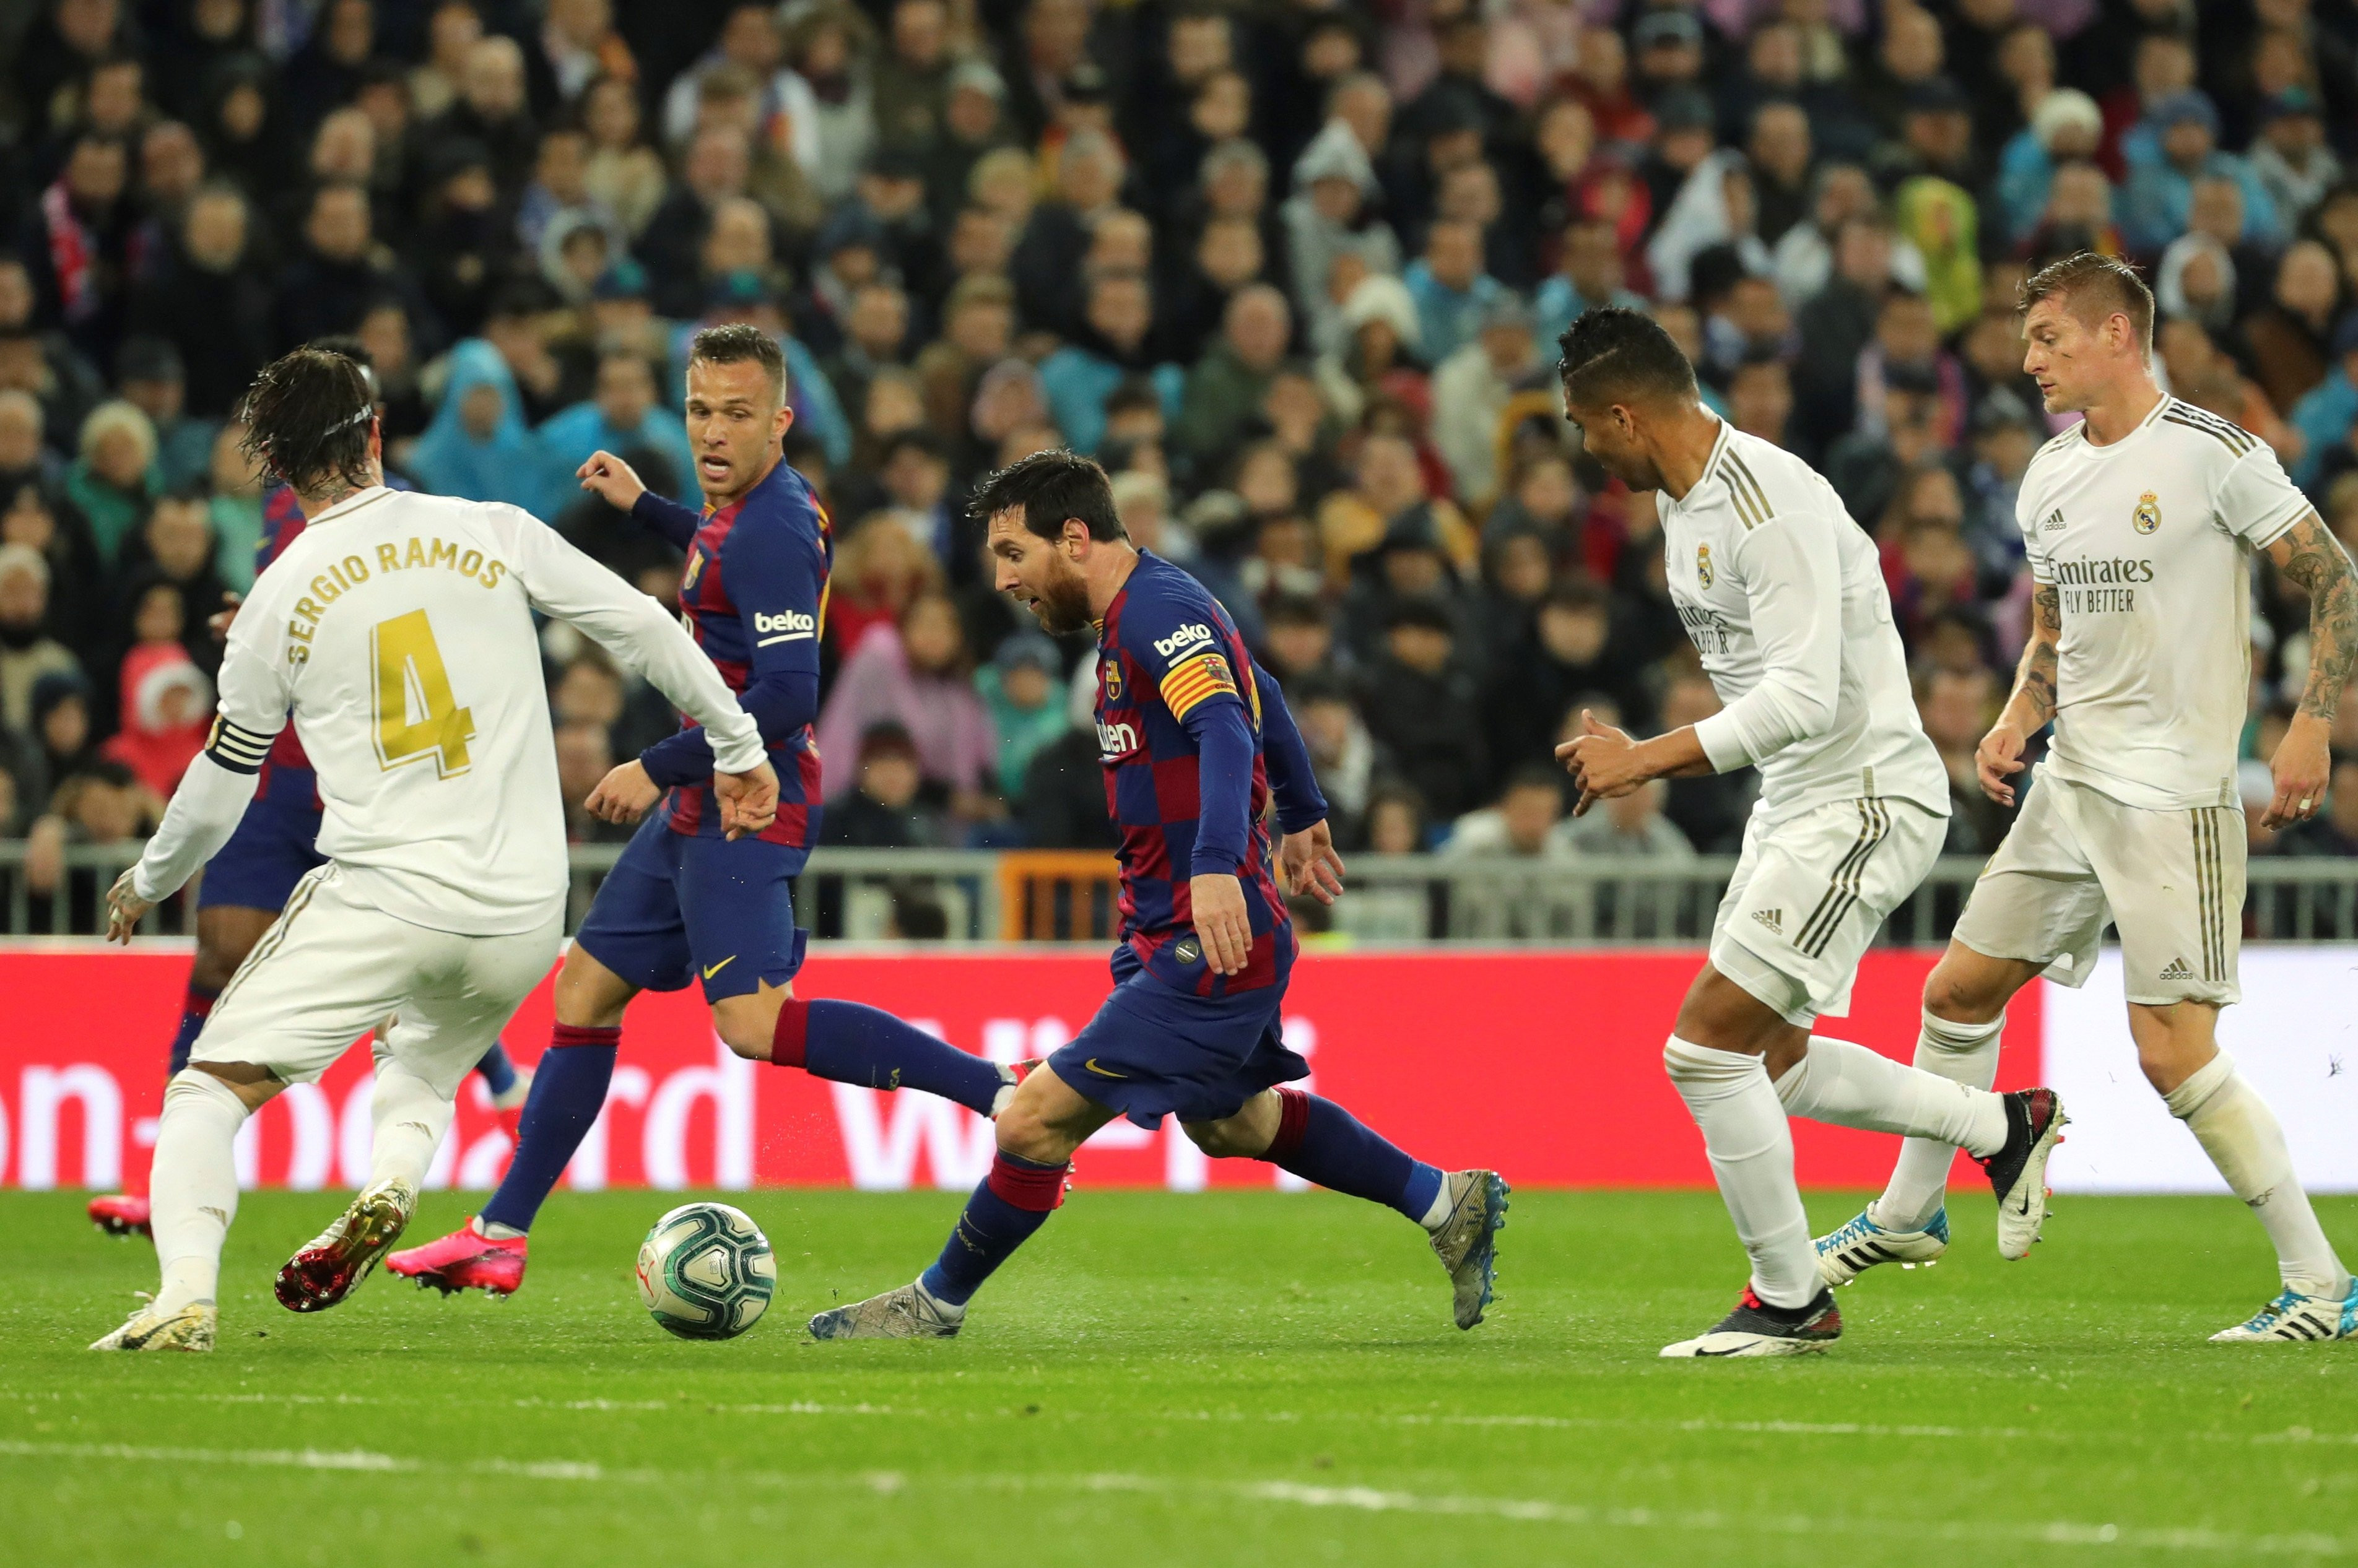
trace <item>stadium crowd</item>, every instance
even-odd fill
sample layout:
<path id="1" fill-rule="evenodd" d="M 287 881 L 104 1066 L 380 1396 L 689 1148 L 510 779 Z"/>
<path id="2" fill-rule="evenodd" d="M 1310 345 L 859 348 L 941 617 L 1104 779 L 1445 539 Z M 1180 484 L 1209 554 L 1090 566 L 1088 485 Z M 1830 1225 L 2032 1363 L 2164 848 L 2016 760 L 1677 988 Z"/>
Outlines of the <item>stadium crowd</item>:
<path id="1" fill-rule="evenodd" d="M 144 834 L 204 735 L 219 650 L 207 618 L 253 575 L 264 500 L 233 416 L 252 372 L 298 342 L 348 333 L 374 359 L 389 466 L 422 489 L 523 505 L 658 597 L 676 599 L 678 557 L 572 480 L 592 449 L 620 451 L 661 490 L 697 499 L 677 409 L 687 333 L 712 321 L 756 321 L 781 338 L 792 370 L 789 456 L 829 500 L 838 553 L 826 628 L 827 840 L 847 844 L 1107 844 L 1087 647 L 1052 643 L 996 594 L 961 497 L 984 470 L 1060 443 L 1101 459 L 1133 536 L 1209 585 L 1287 687 L 1349 850 L 1681 856 L 1734 849 L 1749 797 L 1742 779 L 1676 780 L 1573 822 L 1551 747 L 1584 708 L 1642 731 L 1689 724 L 1715 707 L 1665 592 L 1654 508 L 1583 460 L 1558 413 L 1552 337 L 1589 306 L 1642 305 L 1688 349 L 1714 408 L 1817 465 L 1879 542 L 1927 725 L 1956 779 L 1952 851 L 1987 851 L 2005 820 L 1972 786 L 1971 752 L 2008 685 L 2029 591 L 2013 498 L 2028 457 L 2058 425 L 2021 374 L 2013 290 L 2028 266 L 2082 247 L 2136 258 L 2160 298 L 2158 356 L 2170 390 L 2261 435 L 2344 540 L 2358 542 L 2358 13 L 2354 0 L 880 0 L 691 6 L 642 0 L 42 0 L 0 12 L 0 836 L 30 835 L 36 853 Z M 582 839 L 614 836 L 578 806 L 608 767 L 669 731 L 674 717 L 585 645 L 551 634 L 545 644 L 565 791 Z M 2256 564 L 2251 757 L 2265 757 L 2302 673 L 2306 605 Z M 2358 854 L 2358 703 L 2347 703 L 2331 811 L 2263 852 Z"/>

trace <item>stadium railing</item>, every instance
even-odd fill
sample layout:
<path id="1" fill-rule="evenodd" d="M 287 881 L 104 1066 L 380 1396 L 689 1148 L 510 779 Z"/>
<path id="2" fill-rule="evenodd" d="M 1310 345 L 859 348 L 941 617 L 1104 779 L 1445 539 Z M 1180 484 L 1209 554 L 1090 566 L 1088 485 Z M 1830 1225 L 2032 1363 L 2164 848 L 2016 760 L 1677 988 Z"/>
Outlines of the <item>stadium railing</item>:
<path id="1" fill-rule="evenodd" d="M 1349 856 L 1349 897 L 1331 910 L 1299 907 L 1304 933 L 1373 944 L 1693 946 L 1704 937 L 1736 863 L 1727 855 L 1671 862 L 1642 857 L 1569 857 Z M 1083 852 L 821 849 L 797 887 L 797 918 L 823 938 L 1102 943 L 1120 924 L 1114 863 L 1109 854 Z M 2358 940 L 2358 859 L 2261 857 L 2250 863 L 2244 931 L 2253 940 Z M 55 889 L 43 896 L 31 888 L 26 842 L 0 840 L 0 936 L 88 936 L 102 930 L 104 890 L 140 851 L 137 843 L 68 846 Z M 1884 941 L 1914 946 L 1943 942 L 1983 864 L 1973 857 L 1946 857 L 1886 924 Z M 577 927 L 622 845 L 573 847 L 568 928 Z M 156 935 L 189 935 L 192 923 L 183 898 L 151 910 L 142 930 Z"/>

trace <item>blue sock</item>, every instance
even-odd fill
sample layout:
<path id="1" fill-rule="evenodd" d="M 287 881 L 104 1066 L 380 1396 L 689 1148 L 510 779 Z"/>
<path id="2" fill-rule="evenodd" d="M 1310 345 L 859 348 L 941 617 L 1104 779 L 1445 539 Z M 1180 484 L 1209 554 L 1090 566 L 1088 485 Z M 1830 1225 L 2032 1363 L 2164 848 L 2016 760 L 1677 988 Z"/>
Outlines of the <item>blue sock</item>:
<path id="1" fill-rule="evenodd" d="M 1437 1167 L 1420 1162 L 1365 1125 L 1339 1104 L 1295 1090 L 1281 1088 L 1281 1123 L 1276 1136 L 1260 1158 L 1330 1189 L 1390 1207 L 1421 1224 L 1441 1190 L 1444 1175 Z"/>
<path id="2" fill-rule="evenodd" d="M 490 1092 L 495 1097 L 507 1093 L 515 1085 L 516 1074 L 503 1042 L 495 1040 L 494 1044 L 476 1064 L 474 1070 L 482 1077 Z"/>
<path id="3" fill-rule="evenodd" d="M 1041 1227 L 1062 1198 L 1068 1164 L 1045 1165 L 1001 1152 L 997 1155 L 990 1173 L 974 1191 L 939 1259 L 923 1273 L 920 1282 L 927 1293 L 945 1304 L 963 1306 L 993 1272 Z"/>
<path id="4" fill-rule="evenodd" d="M 822 1079 L 880 1090 L 914 1089 L 946 1098 L 987 1117 L 1004 1081 L 997 1065 L 932 1036 L 884 1011 L 860 1004 L 828 1000 L 806 1002 L 789 998 L 782 1006 L 773 1035 L 773 1065 L 801 1068 Z"/>
<path id="5" fill-rule="evenodd" d="M 186 989 L 183 1012 L 170 1047 L 167 1080 L 185 1069 L 194 1044 L 207 1020 L 218 996 L 218 992 L 191 983 Z"/>
<path id="6" fill-rule="evenodd" d="M 528 1231 L 536 1213 L 603 1107 L 618 1051 L 621 1027 L 577 1027 L 559 1024 L 553 1028 L 551 1047 L 540 1058 L 521 1118 L 519 1142 L 504 1178 L 480 1215 L 482 1220 Z"/>

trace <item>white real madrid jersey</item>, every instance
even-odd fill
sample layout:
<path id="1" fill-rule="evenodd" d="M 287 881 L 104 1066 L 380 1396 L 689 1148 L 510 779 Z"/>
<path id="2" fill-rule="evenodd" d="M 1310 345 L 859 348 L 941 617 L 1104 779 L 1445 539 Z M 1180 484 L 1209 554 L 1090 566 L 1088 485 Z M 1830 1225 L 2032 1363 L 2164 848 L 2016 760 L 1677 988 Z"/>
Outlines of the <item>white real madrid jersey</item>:
<path id="1" fill-rule="evenodd" d="M 2018 491 L 2017 514 L 2036 583 L 2056 590 L 2061 610 L 2057 714 L 2047 768 L 2133 807 L 2164 810 L 2236 804 L 2236 746 L 2249 703 L 2249 547 L 2264 547 L 2284 535 L 2310 509 L 2266 443 L 2216 415 L 2165 396 L 2133 433 L 2106 446 L 2092 445 L 2082 424 L 2052 440 L 2034 456 Z"/>
<path id="2" fill-rule="evenodd" d="M 534 609 L 576 623 L 714 727 L 715 748 L 731 768 L 758 763 L 759 736 L 711 666 L 660 607 L 518 508 L 370 488 L 319 515 L 258 580 L 233 623 L 221 672 L 221 709 L 209 750 L 230 767 L 259 764 L 289 714 L 315 770 L 325 811 L 318 849 L 338 863 L 352 896 L 405 921 L 449 932 L 492 936 L 537 929 L 561 907 L 568 880 L 566 837 Z"/>
<path id="3" fill-rule="evenodd" d="M 1946 774 L 1921 728 L 1876 548 L 1824 479 L 1790 454 L 1724 423 L 1703 477 L 1682 500 L 1660 495 L 1669 592 L 1725 708 L 1695 727 L 1712 765 L 1722 773 L 1749 763 L 1759 768 L 1762 790 L 1755 811 L 1771 824 L 1832 800 L 1877 796 L 1906 799 L 1944 817 L 1950 810 Z"/>

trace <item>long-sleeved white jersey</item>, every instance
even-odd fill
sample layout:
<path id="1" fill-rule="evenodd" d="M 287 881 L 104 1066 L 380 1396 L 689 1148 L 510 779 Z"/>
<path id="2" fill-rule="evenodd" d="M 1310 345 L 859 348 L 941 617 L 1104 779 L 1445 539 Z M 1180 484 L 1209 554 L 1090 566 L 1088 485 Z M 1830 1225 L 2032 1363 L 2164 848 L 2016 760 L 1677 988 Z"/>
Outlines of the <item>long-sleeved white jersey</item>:
<path id="1" fill-rule="evenodd" d="M 664 609 L 517 507 L 368 489 L 319 515 L 259 580 L 234 621 L 220 674 L 220 710 L 205 749 L 190 768 L 135 870 L 134 890 L 151 902 L 179 887 L 229 837 L 252 794 L 254 773 L 290 714 L 317 775 L 325 813 L 318 848 L 336 863 L 352 897 L 419 927 L 475 936 L 537 929 L 561 907 L 568 878 L 566 836 L 534 609 L 576 625 L 708 729 L 721 769 L 747 771 L 764 757 L 756 723 L 742 712 L 710 661 Z"/>
<path id="2" fill-rule="evenodd" d="M 1755 764 L 1762 779 L 1756 814 L 1764 828 L 1831 800 L 1873 796 L 1908 800 L 1944 817 L 1950 810 L 1947 779 L 1937 753 L 1922 730 L 1875 547 L 1826 481 L 1800 459 L 1724 422 L 1702 478 L 1682 500 L 1660 494 L 1668 582 L 1674 604 L 1725 708 L 1695 727 L 1711 765 L 1720 772 Z"/>

